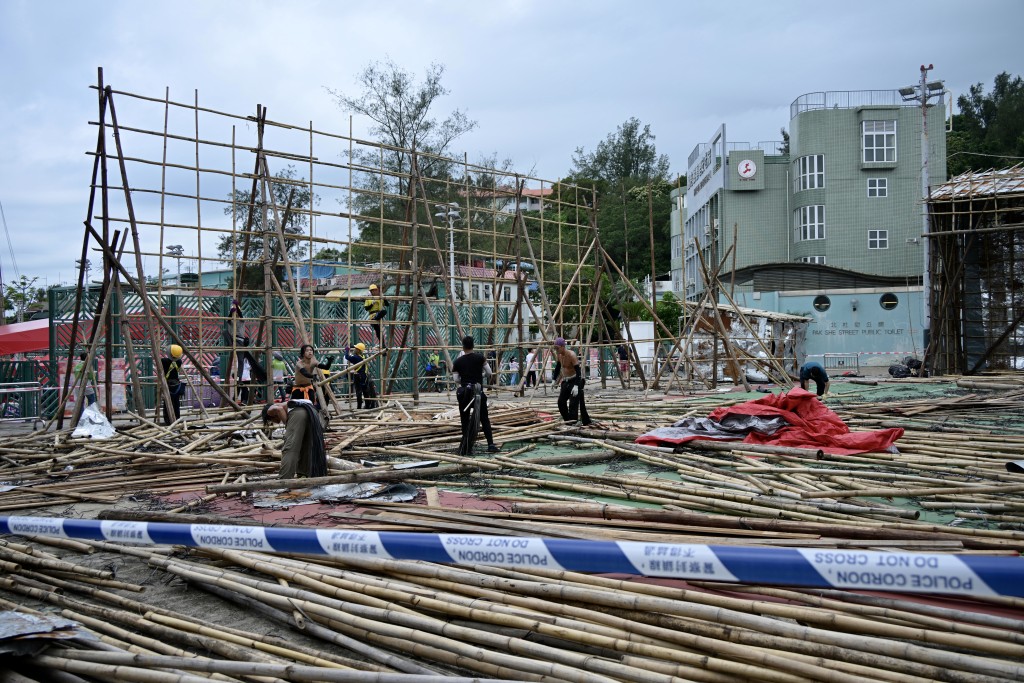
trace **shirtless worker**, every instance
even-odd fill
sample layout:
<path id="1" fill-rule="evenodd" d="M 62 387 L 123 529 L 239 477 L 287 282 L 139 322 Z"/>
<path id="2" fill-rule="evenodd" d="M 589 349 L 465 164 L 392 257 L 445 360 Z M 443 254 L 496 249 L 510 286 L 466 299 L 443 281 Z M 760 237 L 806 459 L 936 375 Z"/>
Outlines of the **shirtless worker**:
<path id="1" fill-rule="evenodd" d="M 568 425 L 575 425 L 577 421 L 584 426 L 591 424 L 591 420 L 585 405 L 584 394 L 584 381 L 581 365 L 575 353 L 568 349 L 564 338 L 560 337 L 554 341 L 555 356 L 560 368 L 559 374 L 560 390 L 558 401 L 558 408 L 564 422 Z"/>

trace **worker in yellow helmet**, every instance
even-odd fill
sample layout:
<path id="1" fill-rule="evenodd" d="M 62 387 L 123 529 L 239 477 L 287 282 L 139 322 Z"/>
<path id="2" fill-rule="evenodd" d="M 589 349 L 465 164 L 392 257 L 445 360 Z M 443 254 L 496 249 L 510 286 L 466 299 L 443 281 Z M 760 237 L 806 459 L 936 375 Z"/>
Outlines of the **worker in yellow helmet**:
<path id="1" fill-rule="evenodd" d="M 383 319 L 387 316 L 388 306 L 379 288 L 376 284 L 369 285 L 369 295 L 364 302 L 364 308 L 367 313 L 377 335 L 378 343 L 383 344 Z"/>
<path id="2" fill-rule="evenodd" d="M 168 406 L 164 404 L 163 411 L 165 424 L 169 425 L 180 417 L 180 398 L 184 394 L 185 386 L 179 374 L 182 370 L 182 363 L 181 358 L 183 354 L 183 348 L 176 344 L 171 344 L 169 350 L 169 357 L 161 358 L 161 363 L 165 380 L 169 389 L 172 403 L 169 412 Z"/>

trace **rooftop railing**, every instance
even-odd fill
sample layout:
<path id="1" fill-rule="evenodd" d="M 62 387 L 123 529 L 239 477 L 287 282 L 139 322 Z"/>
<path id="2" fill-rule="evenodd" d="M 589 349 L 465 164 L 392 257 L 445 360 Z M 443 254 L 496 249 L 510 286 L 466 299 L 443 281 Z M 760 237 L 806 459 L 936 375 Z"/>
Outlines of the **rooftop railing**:
<path id="1" fill-rule="evenodd" d="M 859 91 L 835 91 L 807 93 L 796 98 L 791 105 L 790 110 L 791 119 L 806 111 L 831 108 L 840 109 L 846 109 L 864 106 L 919 106 L 915 101 L 904 102 L 897 90 L 863 90 Z"/>

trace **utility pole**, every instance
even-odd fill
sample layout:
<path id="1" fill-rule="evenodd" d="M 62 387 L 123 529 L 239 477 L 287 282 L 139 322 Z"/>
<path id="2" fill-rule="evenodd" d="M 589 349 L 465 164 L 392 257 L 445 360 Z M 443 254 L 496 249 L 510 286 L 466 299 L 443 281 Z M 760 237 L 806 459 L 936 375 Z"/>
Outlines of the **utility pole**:
<path id="1" fill-rule="evenodd" d="M 920 66 L 920 78 L 918 84 L 899 89 L 900 94 L 905 102 L 915 101 L 919 103 L 921 108 L 921 184 L 923 257 L 922 294 L 923 316 L 922 339 L 923 344 L 924 366 L 926 373 L 929 366 L 928 353 L 930 342 L 931 306 L 932 292 L 930 254 L 931 243 L 929 239 L 930 221 L 928 210 L 928 202 L 930 194 L 928 121 L 928 107 L 933 98 L 942 98 L 944 91 L 944 85 L 942 81 L 927 82 L 927 75 L 934 67 L 930 64 Z"/>

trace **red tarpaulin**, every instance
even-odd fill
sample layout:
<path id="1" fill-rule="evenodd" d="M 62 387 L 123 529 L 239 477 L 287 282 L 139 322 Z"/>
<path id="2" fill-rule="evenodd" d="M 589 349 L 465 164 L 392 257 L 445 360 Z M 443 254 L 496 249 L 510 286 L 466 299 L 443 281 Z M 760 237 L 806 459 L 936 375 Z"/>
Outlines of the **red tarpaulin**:
<path id="1" fill-rule="evenodd" d="M 742 442 L 777 446 L 819 449 L 831 454 L 844 455 L 888 450 L 905 432 L 901 427 L 865 432 L 851 432 L 844 422 L 812 393 L 795 387 L 787 393 L 773 394 L 738 405 L 718 408 L 708 415 L 709 419 L 720 422 L 728 416 L 747 415 L 765 418 L 780 417 L 789 424 L 769 435 L 750 430 Z M 643 435 L 636 439 L 637 443 L 657 445 L 673 445 L 704 437 L 698 436 L 683 436 L 677 439 L 652 434 Z"/>
<path id="2" fill-rule="evenodd" d="M 5 356 L 20 353 L 45 350 L 49 350 L 49 319 L 0 326 L 0 356 Z"/>

